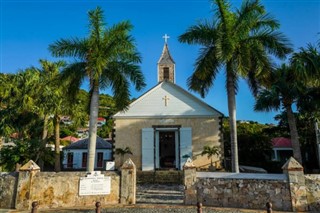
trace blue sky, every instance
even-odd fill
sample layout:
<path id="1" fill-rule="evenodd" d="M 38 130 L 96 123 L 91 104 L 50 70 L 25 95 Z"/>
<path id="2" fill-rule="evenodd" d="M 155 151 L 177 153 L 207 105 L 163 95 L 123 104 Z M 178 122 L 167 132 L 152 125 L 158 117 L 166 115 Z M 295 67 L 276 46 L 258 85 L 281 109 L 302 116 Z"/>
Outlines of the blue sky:
<path id="1" fill-rule="evenodd" d="M 189 26 L 196 24 L 198 20 L 209 19 L 213 16 L 211 2 L 206 0 L 94 0 L 0 0 L 0 73 L 13 73 L 31 66 L 38 66 L 38 59 L 58 60 L 51 56 L 48 50 L 48 45 L 61 38 L 84 37 L 88 34 L 88 21 L 87 12 L 99 6 L 104 10 L 105 20 L 108 26 L 128 19 L 134 26 L 132 33 L 136 40 L 137 47 L 143 58 L 141 67 L 146 79 L 147 86 L 142 92 L 137 92 L 132 89 L 132 97 L 138 97 L 157 83 L 157 62 L 161 54 L 164 42 L 162 36 L 167 33 L 170 37 L 168 43 L 170 52 L 176 63 L 176 83 L 187 90 L 186 79 L 192 74 L 194 62 L 198 54 L 199 47 L 179 43 L 177 37 L 186 31 Z M 315 44 L 320 38 L 320 0 L 261 0 L 268 12 L 281 22 L 281 30 L 290 40 L 295 50 L 309 43 Z M 274 118 L 275 112 L 267 113 L 253 111 L 254 100 L 244 81 L 240 81 L 237 99 L 237 120 L 253 120 L 262 123 L 275 123 Z M 204 101 L 225 114 L 228 115 L 224 75 L 222 71 Z M 241 0 L 232 0 L 232 8 L 239 7 Z"/>

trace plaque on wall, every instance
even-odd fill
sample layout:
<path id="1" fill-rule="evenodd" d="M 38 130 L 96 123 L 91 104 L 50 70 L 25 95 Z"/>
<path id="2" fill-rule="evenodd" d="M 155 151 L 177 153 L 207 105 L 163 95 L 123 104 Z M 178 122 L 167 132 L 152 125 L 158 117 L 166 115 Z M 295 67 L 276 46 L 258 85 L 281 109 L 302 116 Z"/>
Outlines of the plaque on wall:
<path id="1" fill-rule="evenodd" d="M 79 194 L 80 196 L 89 195 L 105 195 L 110 194 L 111 190 L 111 177 L 109 176 L 105 177 L 104 175 L 99 172 L 101 171 L 96 171 L 91 174 L 87 175 L 87 177 L 80 177 L 79 188 Z"/>

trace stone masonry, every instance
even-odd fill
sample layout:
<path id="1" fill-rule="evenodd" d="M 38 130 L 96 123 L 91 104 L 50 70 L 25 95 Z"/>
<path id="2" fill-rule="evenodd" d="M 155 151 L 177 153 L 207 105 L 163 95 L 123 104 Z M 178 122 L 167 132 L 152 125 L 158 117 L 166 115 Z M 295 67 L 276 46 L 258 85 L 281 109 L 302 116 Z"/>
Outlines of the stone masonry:
<path id="1" fill-rule="evenodd" d="M 127 161 L 124 166 L 121 175 L 117 172 L 110 171 L 100 172 L 105 176 L 109 176 L 111 179 L 111 185 L 110 194 L 104 195 L 93 195 L 79 196 L 79 185 L 81 177 L 86 177 L 87 173 L 85 172 L 61 172 L 57 173 L 53 172 L 41 172 L 38 166 L 33 161 L 29 161 L 27 164 L 20 168 L 20 171 L 16 173 L 9 173 L 1 174 L 0 179 L 0 208 L 24 210 L 30 209 L 33 201 L 37 201 L 39 204 L 39 209 L 60 208 L 85 207 L 93 207 L 98 200 L 104 205 L 119 204 L 121 199 L 121 203 L 126 205 L 135 203 L 135 197 L 136 179 L 135 166 L 132 161 Z"/>
<path id="2" fill-rule="evenodd" d="M 12 172 L 10 173 L 0 173 L 0 207 L 11 208 L 13 208 L 15 204 L 15 200 L 12 198 L 15 198 L 16 185 L 18 178 L 18 173 L 16 172 Z"/>
<path id="3" fill-rule="evenodd" d="M 305 177 L 305 181 L 307 192 L 307 194 L 308 210 L 312 212 L 320 212 L 320 175 L 318 174 L 316 175 L 306 175 Z"/>
<path id="4" fill-rule="evenodd" d="M 255 174 L 233 173 L 223 173 L 197 172 L 191 162 L 190 158 L 184 168 L 185 180 L 185 204 L 194 205 L 199 202 L 206 206 L 223 207 L 247 208 L 256 209 L 265 209 L 266 202 L 271 202 L 273 206 L 273 210 L 301 212 L 309 211 L 316 212 L 320 212 L 320 176 L 310 175 L 305 176 L 303 172 L 303 168 L 294 158 L 290 158 L 283 167 L 284 174 Z"/>

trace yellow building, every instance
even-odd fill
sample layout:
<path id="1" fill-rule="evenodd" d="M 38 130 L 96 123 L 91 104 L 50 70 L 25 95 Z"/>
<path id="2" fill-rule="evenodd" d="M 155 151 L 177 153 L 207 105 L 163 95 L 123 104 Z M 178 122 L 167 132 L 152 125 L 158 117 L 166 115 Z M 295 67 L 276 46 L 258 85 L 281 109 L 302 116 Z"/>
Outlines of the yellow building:
<path id="1" fill-rule="evenodd" d="M 115 123 L 115 148 L 122 148 L 129 147 L 132 151 L 133 155 L 130 157 L 136 165 L 138 169 L 145 171 L 159 169 L 182 169 L 182 168 L 188 157 L 192 158 L 196 166 L 201 168 L 209 166 L 211 160 L 206 157 L 200 155 L 205 145 L 220 147 L 221 155 L 215 157 L 216 166 L 220 166 L 223 154 L 223 146 L 221 128 L 221 119 L 223 114 L 218 111 L 179 86 L 175 84 L 175 63 L 170 54 L 166 41 L 161 56 L 158 62 L 158 84 L 129 105 L 129 109 L 124 112 L 119 112 L 114 115 Z M 120 156 L 115 156 L 116 167 L 120 166 Z"/>

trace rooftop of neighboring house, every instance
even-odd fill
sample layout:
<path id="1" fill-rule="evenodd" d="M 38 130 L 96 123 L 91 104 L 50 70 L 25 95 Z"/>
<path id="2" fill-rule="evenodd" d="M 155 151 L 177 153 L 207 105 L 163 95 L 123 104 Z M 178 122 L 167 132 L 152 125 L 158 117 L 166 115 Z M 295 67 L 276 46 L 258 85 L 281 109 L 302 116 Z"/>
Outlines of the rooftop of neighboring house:
<path id="1" fill-rule="evenodd" d="M 290 139 L 282 137 L 279 137 L 271 139 L 272 144 L 274 148 L 292 148 L 292 144 Z"/>
<path id="2" fill-rule="evenodd" d="M 89 138 L 85 138 L 85 139 L 80 140 L 65 147 L 63 148 L 66 149 L 87 149 L 88 147 L 89 142 Z M 112 149 L 112 145 L 110 141 L 104 140 L 103 138 L 99 137 L 97 137 L 96 144 L 96 149 Z"/>

